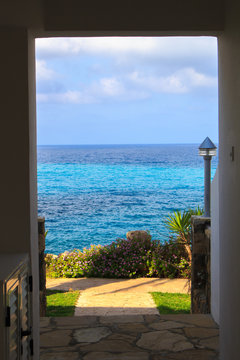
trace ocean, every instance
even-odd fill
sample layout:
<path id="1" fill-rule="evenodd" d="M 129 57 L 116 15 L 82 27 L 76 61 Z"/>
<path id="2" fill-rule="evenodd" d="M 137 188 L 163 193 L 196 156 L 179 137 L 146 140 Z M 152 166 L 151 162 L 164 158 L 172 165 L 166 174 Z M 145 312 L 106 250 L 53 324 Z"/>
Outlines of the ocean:
<path id="1" fill-rule="evenodd" d="M 164 224 L 164 220 L 168 214 L 176 210 L 182 210 L 199 206 L 203 207 L 204 186 L 203 188 L 204 174 L 203 159 L 198 156 L 198 144 L 165 144 L 163 145 L 93 145 L 71 146 L 38 146 L 38 208 L 39 216 L 44 216 L 46 220 L 46 229 L 48 233 L 46 239 L 46 252 L 56 254 L 76 248 L 81 250 L 93 244 L 109 244 L 117 238 L 124 238 L 128 230 L 149 230 L 153 239 L 166 240 L 169 234 Z M 217 157 L 212 159 L 212 178 L 217 167 Z"/>

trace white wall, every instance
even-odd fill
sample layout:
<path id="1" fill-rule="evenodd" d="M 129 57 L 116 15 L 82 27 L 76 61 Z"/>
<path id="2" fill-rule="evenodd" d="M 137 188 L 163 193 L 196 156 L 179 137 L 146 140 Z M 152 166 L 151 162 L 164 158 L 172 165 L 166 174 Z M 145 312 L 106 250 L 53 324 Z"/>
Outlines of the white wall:
<path id="1" fill-rule="evenodd" d="M 219 273 L 220 267 L 219 241 L 219 172 L 217 168 L 213 181 L 211 185 L 211 312 L 213 317 L 215 321 L 219 324 L 220 316 L 219 311 L 220 313 L 220 277 Z"/>
<path id="2" fill-rule="evenodd" d="M 239 0 L 226 1 L 226 19 L 225 30 L 219 38 L 218 44 L 219 54 L 219 228 L 220 250 L 220 346 L 221 359 L 228 360 L 239 360 L 240 356 L 240 66 L 240 4 Z M 233 162 L 230 155 L 233 145 L 235 149 L 235 157 Z"/>

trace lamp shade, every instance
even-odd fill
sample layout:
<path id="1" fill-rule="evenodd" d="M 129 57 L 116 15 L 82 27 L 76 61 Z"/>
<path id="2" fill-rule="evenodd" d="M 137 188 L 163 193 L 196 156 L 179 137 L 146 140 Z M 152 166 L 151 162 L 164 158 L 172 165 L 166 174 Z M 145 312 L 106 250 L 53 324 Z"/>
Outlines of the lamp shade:
<path id="1" fill-rule="evenodd" d="M 199 155 L 202 156 L 216 156 L 217 150 L 216 152 L 217 148 L 215 145 L 210 139 L 211 138 L 207 137 L 206 138 L 199 147 Z"/>

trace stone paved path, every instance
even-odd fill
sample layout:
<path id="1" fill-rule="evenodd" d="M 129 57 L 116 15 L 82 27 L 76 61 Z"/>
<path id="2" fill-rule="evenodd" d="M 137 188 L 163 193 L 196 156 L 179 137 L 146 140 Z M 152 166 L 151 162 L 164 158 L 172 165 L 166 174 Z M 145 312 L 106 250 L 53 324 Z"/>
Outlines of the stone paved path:
<path id="1" fill-rule="evenodd" d="M 47 288 L 66 290 L 70 288 L 74 290 L 79 289 L 81 293 L 76 306 L 75 312 L 75 316 L 101 316 L 124 315 L 150 315 L 159 314 L 149 292 L 157 291 L 168 292 L 174 292 L 187 293 L 188 289 L 187 280 L 183 279 L 166 279 L 152 278 L 126 279 L 114 279 L 83 278 L 79 279 L 47 279 Z"/>
<path id="2" fill-rule="evenodd" d="M 129 315 L 127 316 L 107 316 L 103 317 L 93 316 L 68 317 L 64 318 L 41 318 L 41 353 L 40 360 L 218 360 L 218 328 L 209 315 Z"/>

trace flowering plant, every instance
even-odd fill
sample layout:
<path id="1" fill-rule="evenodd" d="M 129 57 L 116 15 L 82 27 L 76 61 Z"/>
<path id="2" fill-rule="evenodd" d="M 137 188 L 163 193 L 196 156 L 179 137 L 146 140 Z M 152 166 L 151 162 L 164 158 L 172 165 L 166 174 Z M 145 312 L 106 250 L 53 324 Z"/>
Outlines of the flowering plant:
<path id="1" fill-rule="evenodd" d="M 127 278 L 146 277 L 167 277 L 171 278 L 180 277 L 186 277 L 189 265 L 187 261 L 183 262 L 187 255 L 181 245 L 177 242 L 171 239 L 167 242 L 163 244 L 157 240 L 152 241 L 140 240 L 118 239 L 109 245 L 102 246 L 100 245 L 93 245 L 88 249 L 81 251 L 76 249 L 67 253 L 60 254 L 56 257 L 47 258 L 47 268 L 52 277 L 73 277 L 71 278 L 85 277 Z"/>

